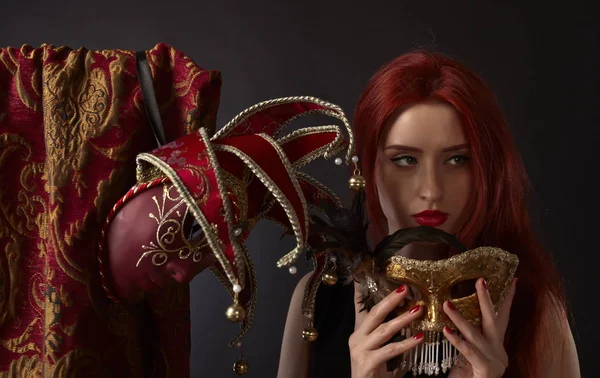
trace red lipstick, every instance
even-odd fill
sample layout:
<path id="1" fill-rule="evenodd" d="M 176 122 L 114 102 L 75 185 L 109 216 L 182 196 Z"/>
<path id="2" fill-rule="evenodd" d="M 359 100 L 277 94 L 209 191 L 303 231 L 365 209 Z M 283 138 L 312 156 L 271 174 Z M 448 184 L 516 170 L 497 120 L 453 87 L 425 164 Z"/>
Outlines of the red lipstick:
<path id="1" fill-rule="evenodd" d="M 413 216 L 418 224 L 422 226 L 426 226 L 435 227 L 439 226 L 445 222 L 448 218 L 448 214 L 440 211 L 434 210 L 426 210 L 414 215 Z"/>

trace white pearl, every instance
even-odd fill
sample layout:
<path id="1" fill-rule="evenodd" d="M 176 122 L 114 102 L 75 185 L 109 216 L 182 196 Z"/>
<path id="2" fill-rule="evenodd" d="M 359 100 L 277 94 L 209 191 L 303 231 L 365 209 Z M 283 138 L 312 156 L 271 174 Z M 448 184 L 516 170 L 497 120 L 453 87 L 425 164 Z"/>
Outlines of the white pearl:
<path id="1" fill-rule="evenodd" d="M 289 268 L 289 272 L 292 274 L 296 274 L 297 272 L 297 268 L 294 266 L 290 266 Z"/>
<path id="2" fill-rule="evenodd" d="M 237 237 L 239 237 L 242 233 L 242 229 L 240 228 L 236 228 L 234 231 L 234 235 Z"/>
<path id="3" fill-rule="evenodd" d="M 358 156 L 353 156 L 352 158 L 352 162 L 357 163 L 359 159 Z"/>
<path id="4" fill-rule="evenodd" d="M 236 293 L 240 293 L 242 290 L 241 286 L 239 284 L 235 284 L 234 286 L 233 284 L 233 291 Z"/>
<path id="5" fill-rule="evenodd" d="M 236 345 L 239 349 L 242 345 L 242 342 L 240 341 L 238 341 Z"/>
<path id="6" fill-rule="evenodd" d="M 337 165 L 341 165 L 342 163 L 342 159 L 340 158 L 336 158 L 335 160 L 335 164 Z"/>
<path id="7" fill-rule="evenodd" d="M 337 260 L 336 256 L 331 256 L 330 259 L 331 262 L 336 262 Z"/>

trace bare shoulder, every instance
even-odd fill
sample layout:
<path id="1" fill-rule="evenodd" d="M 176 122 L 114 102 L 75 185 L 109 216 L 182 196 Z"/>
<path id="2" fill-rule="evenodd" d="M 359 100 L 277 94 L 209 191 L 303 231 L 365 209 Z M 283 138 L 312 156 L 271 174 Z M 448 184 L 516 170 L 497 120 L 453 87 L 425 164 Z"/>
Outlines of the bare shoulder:
<path id="1" fill-rule="evenodd" d="M 564 307 L 551 295 L 547 295 L 542 302 L 545 316 L 544 328 L 547 334 L 555 335 L 553 342 L 559 345 L 554 356 L 546 356 L 546 361 L 545 365 L 548 369 L 547 377 L 566 377 L 581 378 L 579 359 L 572 331 L 569 323 L 569 319 Z"/>
<path id="2" fill-rule="evenodd" d="M 294 296 L 296 296 L 296 294 L 300 294 L 302 297 L 303 295 L 307 284 L 311 278 L 314 272 L 310 270 L 310 272 L 303 276 L 299 281 L 294 291 Z"/>
<path id="3" fill-rule="evenodd" d="M 306 286 L 314 272 L 311 271 L 300 279 L 295 289 L 290 302 L 283 337 L 277 377 L 284 378 L 306 378 L 308 375 L 309 351 L 309 346 L 301 337 L 303 329 L 306 327 L 306 320 L 302 313 L 302 303 Z"/>

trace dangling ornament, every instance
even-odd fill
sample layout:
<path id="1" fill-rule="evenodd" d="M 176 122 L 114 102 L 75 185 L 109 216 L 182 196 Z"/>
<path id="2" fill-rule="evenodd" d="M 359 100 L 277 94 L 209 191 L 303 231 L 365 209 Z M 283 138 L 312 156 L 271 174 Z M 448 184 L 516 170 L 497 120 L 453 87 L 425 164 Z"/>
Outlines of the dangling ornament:
<path id="1" fill-rule="evenodd" d="M 331 286 L 335 285 L 338 281 L 338 276 L 336 272 L 334 271 L 328 271 L 323 274 L 322 278 L 322 282 L 327 285 Z"/>
<path id="2" fill-rule="evenodd" d="M 238 375 L 243 375 L 247 373 L 249 368 L 248 362 L 242 357 L 241 357 L 234 363 L 233 367 L 233 371 Z"/>
<path id="3" fill-rule="evenodd" d="M 335 285 L 338 281 L 338 275 L 336 271 L 337 269 L 336 264 L 336 260 L 337 260 L 335 256 L 331 256 L 330 261 L 332 262 L 332 266 L 331 269 L 323 273 L 321 277 L 322 282 L 327 285 L 331 286 Z"/>
<path id="4" fill-rule="evenodd" d="M 349 182 L 349 186 L 351 189 L 358 190 L 356 191 L 361 190 L 366 186 L 366 182 L 363 176 L 361 175 L 360 170 L 358 167 L 358 156 L 353 156 L 351 161 L 355 164 L 355 168 L 352 176 L 350 177 Z"/>
<path id="5" fill-rule="evenodd" d="M 234 303 L 226 309 L 225 315 L 228 320 L 233 323 L 237 323 L 241 322 L 245 319 L 246 315 L 246 311 L 243 306 L 238 303 L 238 295 L 239 291 L 237 290 L 239 286 L 239 285 L 234 286 Z"/>
<path id="6" fill-rule="evenodd" d="M 305 328 L 302 333 L 302 335 L 303 339 L 309 342 L 314 342 L 318 337 L 318 332 L 310 323 L 309 327 Z"/>

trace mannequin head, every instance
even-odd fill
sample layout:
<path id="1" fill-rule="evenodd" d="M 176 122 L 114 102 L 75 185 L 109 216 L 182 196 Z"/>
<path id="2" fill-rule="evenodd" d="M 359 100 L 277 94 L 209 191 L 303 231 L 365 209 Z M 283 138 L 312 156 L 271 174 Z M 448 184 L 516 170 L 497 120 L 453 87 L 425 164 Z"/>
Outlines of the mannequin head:
<path id="1" fill-rule="evenodd" d="M 109 281 L 114 294 L 123 302 L 136 302 L 144 298 L 144 296 L 171 285 L 187 284 L 198 274 L 215 263 L 215 257 L 204 241 L 203 234 L 195 223 L 184 202 L 180 201 L 174 187 L 164 184 L 144 191 L 132 198 L 115 216 L 108 231 L 107 238 L 108 249 L 106 258 L 110 274 Z M 177 252 L 160 254 L 159 250 L 191 252 L 189 257 L 182 259 Z"/>

